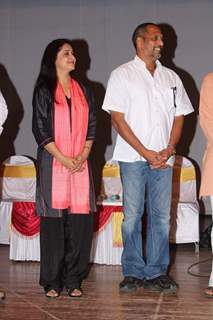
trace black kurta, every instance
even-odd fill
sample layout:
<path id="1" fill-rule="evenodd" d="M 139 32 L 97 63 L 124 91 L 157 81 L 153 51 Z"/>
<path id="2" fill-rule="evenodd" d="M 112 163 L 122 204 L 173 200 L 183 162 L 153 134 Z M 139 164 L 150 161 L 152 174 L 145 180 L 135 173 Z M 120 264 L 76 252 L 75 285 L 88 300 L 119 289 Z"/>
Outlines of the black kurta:
<path id="1" fill-rule="evenodd" d="M 32 130 L 38 146 L 37 155 L 37 177 L 36 200 L 36 211 L 39 216 L 54 217 L 61 217 L 63 214 L 63 210 L 57 209 L 53 209 L 51 204 L 52 202 L 51 195 L 52 197 L 52 168 L 53 156 L 43 147 L 47 144 L 54 141 L 54 102 L 48 89 L 44 86 L 40 86 L 35 89 L 33 99 L 33 109 Z M 90 91 L 84 87 L 83 90 L 87 99 L 89 108 L 88 127 L 86 140 L 94 140 L 96 131 L 96 120 L 93 99 Z M 91 211 L 95 211 L 95 198 L 92 177 L 90 165 L 88 165 L 89 169 L 90 183 L 90 205 Z"/>

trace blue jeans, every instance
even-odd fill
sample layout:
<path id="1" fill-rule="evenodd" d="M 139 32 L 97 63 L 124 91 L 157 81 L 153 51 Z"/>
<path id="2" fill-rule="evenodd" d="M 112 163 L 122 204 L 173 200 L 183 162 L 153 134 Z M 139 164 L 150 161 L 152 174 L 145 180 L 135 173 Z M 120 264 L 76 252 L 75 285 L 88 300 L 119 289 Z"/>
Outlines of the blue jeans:
<path id="1" fill-rule="evenodd" d="M 169 262 L 169 234 L 170 212 L 171 201 L 172 179 L 172 168 L 160 169 L 151 169 L 147 162 L 139 161 L 133 163 L 119 162 L 121 177 L 123 188 L 123 197 L 124 219 L 122 225 L 122 235 L 124 247 L 121 260 L 123 272 L 124 276 L 131 276 L 142 279 L 150 279 L 166 274 Z M 142 225 L 141 220 L 144 212 L 145 194 L 146 196 L 147 222 L 146 239 L 146 260 L 144 257 L 142 246 Z"/>

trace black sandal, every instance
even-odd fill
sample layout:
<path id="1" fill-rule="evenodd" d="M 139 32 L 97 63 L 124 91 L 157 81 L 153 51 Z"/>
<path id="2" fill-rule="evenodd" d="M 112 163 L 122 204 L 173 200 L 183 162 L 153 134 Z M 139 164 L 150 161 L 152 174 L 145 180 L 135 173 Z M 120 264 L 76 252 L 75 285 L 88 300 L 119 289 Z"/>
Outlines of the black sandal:
<path id="1" fill-rule="evenodd" d="M 4 291 L 0 291 L 0 300 L 4 300 L 6 297 L 6 295 Z"/>
<path id="2" fill-rule="evenodd" d="M 67 293 L 69 297 L 75 298 L 79 298 L 81 297 L 83 293 L 81 289 L 82 288 L 77 288 L 78 287 L 74 288 L 71 288 L 67 289 Z"/>
<path id="3" fill-rule="evenodd" d="M 60 295 L 60 293 L 54 289 L 51 289 L 45 292 L 45 296 L 48 298 L 52 298 L 50 299 L 54 298 L 52 299 L 59 297 Z"/>

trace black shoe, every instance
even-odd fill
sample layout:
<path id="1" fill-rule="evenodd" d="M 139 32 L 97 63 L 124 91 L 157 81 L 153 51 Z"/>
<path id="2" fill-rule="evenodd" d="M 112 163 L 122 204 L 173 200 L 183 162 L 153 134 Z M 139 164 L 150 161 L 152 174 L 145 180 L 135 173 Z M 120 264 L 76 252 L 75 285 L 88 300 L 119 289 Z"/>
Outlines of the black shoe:
<path id="1" fill-rule="evenodd" d="M 144 282 L 143 287 L 148 289 L 165 292 L 166 293 L 174 293 L 176 292 L 178 288 L 178 284 L 168 276 L 166 275 L 161 275 L 161 276 L 148 280 L 144 280 Z"/>
<path id="2" fill-rule="evenodd" d="M 128 277 L 124 277 L 123 281 L 119 284 L 119 288 L 121 292 L 129 292 L 134 291 L 143 286 L 143 280 L 133 277 L 128 276 L 126 276 Z"/>

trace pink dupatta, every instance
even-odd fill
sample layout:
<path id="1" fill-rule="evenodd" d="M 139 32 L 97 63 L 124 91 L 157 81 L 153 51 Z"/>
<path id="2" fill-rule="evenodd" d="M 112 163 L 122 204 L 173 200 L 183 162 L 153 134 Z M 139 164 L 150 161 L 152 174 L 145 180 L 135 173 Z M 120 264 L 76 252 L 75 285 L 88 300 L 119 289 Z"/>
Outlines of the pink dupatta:
<path id="1" fill-rule="evenodd" d="M 79 85 L 75 80 L 71 79 L 70 83 L 71 101 L 71 112 L 69 109 L 64 92 L 60 84 L 57 85 L 55 94 L 54 115 L 54 125 L 55 143 L 57 147 L 65 156 L 74 157 L 78 156 L 83 150 L 86 139 L 88 124 L 88 105 L 83 92 Z M 71 213 L 83 214 L 84 213 L 89 213 L 90 209 L 89 198 L 89 175 L 87 161 L 85 168 L 82 172 L 78 172 L 71 174 L 69 170 L 64 167 L 60 162 L 53 158 L 52 179 L 52 207 L 56 209 L 66 209 L 68 208 Z"/>

